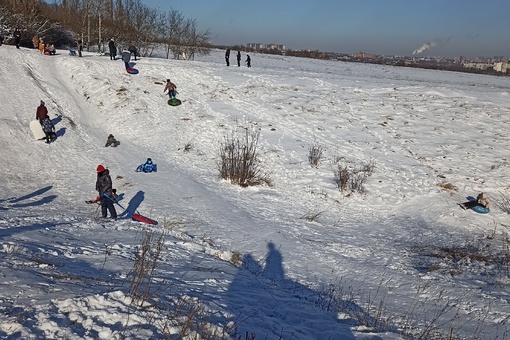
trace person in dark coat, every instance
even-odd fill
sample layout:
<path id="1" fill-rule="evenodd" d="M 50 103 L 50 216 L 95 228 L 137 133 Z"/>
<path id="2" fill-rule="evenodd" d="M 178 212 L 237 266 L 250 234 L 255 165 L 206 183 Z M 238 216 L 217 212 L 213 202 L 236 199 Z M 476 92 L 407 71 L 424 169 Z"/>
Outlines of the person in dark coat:
<path id="1" fill-rule="evenodd" d="M 228 47 L 225 54 L 226 65 L 229 66 L 229 64 L 230 50 Z"/>
<path id="2" fill-rule="evenodd" d="M 251 59 L 249 55 L 247 55 L 247 57 L 246 61 L 247 67 L 251 67 Z"/>
<path id="3" fill-rule="evenodd" d="M 48 117 L 48 111 L 45 105 L 44 101 L 41 100 L 36 112 L 36 120 L 39 120 L 39 122 L 42 126 L 43 123 L 43 120 Z"/>
<path id="4" fill-rule="evenodd" d="M 115 44 L 113 37 L 108 44 L 109 48 L 110 56 L 110 60 L 115 60 L 117 52 L 117 50 Z"/>
<path id="5" fill-rule="evenodd" d="M 16 28 L 13 35 L 14 36 L 16 48 L 20 49 L 21 33 L 18 28 Z"/>
<path id="6" fill-rule="evenodd" d="M 241 61 L 241 54 L 239 50 L 237 53 L 237 61 L 238 67 L 240 67 Z"/>
<path id="7" fill-rule="evenodd" d="M 102 218 L 107 218 L 107 212 L 109 211 L 111 219 L 117 220 L 117 213 L 114 206 L 114 198 L 112 185 L 112 181 L 108 170 L 102 165 L 98 165 L 96 171 L 97 171 L 96 190 L 98 191 L 101 203 L 101 208 Z"/>
<path id="8" fill-rule="evenodd" d="M 44 133 L 45 133 L 46 142 L 48 145 L 55 136 L 55 128 L 51 120 L 47 115 L 41 122 L 42 128 Z"/>
<path id="9" fill-rule="evenodd" d="M 3 44 L 4 38 L 1 34 L 0 37 L 0 46 Z"/>
<path id="10" fill-rule="evenodd" d="M 137 61 L 137 49 L 134 45 L 130 45 L 128 48 L 128 51 L 132 54 L 134 55 L 134 60 Z"/>

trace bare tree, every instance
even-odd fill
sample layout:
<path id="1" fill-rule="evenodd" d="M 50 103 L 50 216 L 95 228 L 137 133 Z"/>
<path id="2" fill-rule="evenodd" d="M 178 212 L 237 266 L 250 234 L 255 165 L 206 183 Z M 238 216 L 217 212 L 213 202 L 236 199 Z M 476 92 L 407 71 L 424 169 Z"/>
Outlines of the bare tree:
<path id="1" fill-rule="evenodd" d="M 190 60 L 194 60 L 195 54 L 199 54 L 206 55 L 210 53 L 210 46 L 209 42 L 210 38 L 210 32 L 207 30 L 203 32 L 197 32 L 197 25 L 196 20 L 188 20 L 187 29 L 185 33 L 185 46 L 186 58 Z"/>
<path id="2" fill-rule="evenodd" d="M 179 10 L 171 9 L 167 15 L 167 19 L 164 40 L 166 43 L 166 56 L 168 60 L 171 51 L 175 60 L 179 54 L 181 42 L 185 29 L 185 20 L 184 15 Z"/>

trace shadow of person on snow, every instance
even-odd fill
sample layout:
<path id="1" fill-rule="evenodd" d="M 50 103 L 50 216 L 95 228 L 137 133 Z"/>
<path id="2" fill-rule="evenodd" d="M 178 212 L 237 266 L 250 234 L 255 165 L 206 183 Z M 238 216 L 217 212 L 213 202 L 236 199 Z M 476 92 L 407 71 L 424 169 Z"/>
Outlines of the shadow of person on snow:
<path id="1" fill-rule="evenodd" d="M 66 130 L 67 129 L 63 127 L 61 128 L 55 132 L 55 133 L 57 137 L 61 137 L 65 135 Z"/>
<path id="2" fill-rule="evenodd" d="M 283 265 L 283 257 L 280 251 L 273 242 L 269 242 L 267 246 L 268 250 L 262 264 L 256 260 L 251 254 L 244 255 L 242 265 L 236 274 L 229 287 L 226 298 L 229 310 L 236 321 L 238 334 L 251 334 L 263 338 L 273 338 L 290 339 L 296 337 L 302 339 L 311 339 L 319 337 L 326 339 L 356 339 L 351 330 L 352 323 L 346 320 L 338 320 L 338 310 L 320 308 L 318 302 L 322 293 L 285 277 L 285 273 Z M 260 327 L 263 320 L 264 327 L 262 332 Z M 316 326 L 320 324 L 320 330 Z"/>
<path id="3" fill-rule="evenodd" d="M 52 119 L 51 120 L 52 124 L 55 126 L 62 121 L 62 116 L 60 115 L 59 114 L 56 118 Z"/>
<path id="4" fill-rule="evenodd" d="M 0 206 L 0 210 L 8 210 L 11 208 L 21 208 L 34 206 L 38 206 L 52 202 L 57 196 L 55 195 L 49 195 L 42 197 L 37 198 L 37 200 L 31 200 L 36 197 L 44 194 L 48 191 L 52 189 L 52 186 L 48 186 L 43 188 L 42 188 L 31 193 L 20 197 L 15 197 L 7 199 L 0 200 L 0 204 L 7 203 L 7 207 L 5 206 Z"/>
<path id="5" fill-rule="evenodd" d="M 128 205 L 122 213 L 117 216 L 122 217 L 130 217 L 134 214 L 135 214 L 137 210 L 140 205 L 144 200 L 144 192 L 142 191 L 138 191 L 135 195 L 128 203 Z"/>

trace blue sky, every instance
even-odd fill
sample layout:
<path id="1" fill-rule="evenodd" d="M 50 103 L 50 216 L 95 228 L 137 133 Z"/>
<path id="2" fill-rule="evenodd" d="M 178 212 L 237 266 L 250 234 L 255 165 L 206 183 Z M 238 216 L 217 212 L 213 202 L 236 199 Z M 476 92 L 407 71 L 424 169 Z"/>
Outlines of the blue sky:
<path id="1" fill-rule="evenodd" d="M 254 1 L 240 0 L 141 0 L 145 5 L 165 11 L 172 8 L 181 11 L 186 18 L 196 19 L 200 30 L 210 29 L 213 43 L 233 45 L 254 42 L 283 44 L 292 49 L 313 49 L 345 53 L 365 52 L 379 54 L 410 55 L 428 42 L 431 47 L 418 55 L 462 56 L 510 56 L 510 42 L 508 37 L 510 29 L 510 0 L 421 0 L 306 0 L 258 0 Z"/>

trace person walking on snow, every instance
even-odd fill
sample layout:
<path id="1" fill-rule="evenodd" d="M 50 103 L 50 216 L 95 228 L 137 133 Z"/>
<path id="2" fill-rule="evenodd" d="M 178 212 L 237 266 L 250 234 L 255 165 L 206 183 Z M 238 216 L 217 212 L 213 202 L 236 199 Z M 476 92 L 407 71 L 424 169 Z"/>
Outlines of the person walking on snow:
<path id="1" fill-rule="evenodd" d="M 43 100 L 41 100 L 36 112 L 36 120 L 39 120 L 39 122 L 42 126 L 43 124 L 43 120 L 48 117 L 48 111 Z"/>
<path id="2" fill-rule="evenodd" d="M 122 59 L 124 62 L 126 70 L 129 68 L 129 62 L 131 57 L 131 53 L 127 50 L 124 50 L 122 53 Z"/>
<path id="3" fill-rule="evenodd" d="M 249 55 L 247 55 L 247 57 L 246 61 L 247 67 L 251 67 L 251 59 Z"/>
<path id="4" fill-rule="evenodd" d="M 96 185 L 96 190 L 98 191 L 101 203 L 101 208 L 102 218 L 106 218 L 108 210 L 110 213 L 110 217 L 115 220 L 117 219 L 117 213 L 114 206 L 114 195 L 112 187 L 112 181 L 108 170 L 101 164 L 96 167 L 97 176 Z"/>
<path id="5" fill-rule="evenodd" d="M 55 128 L 51 120 L 47 115 L 41 122 L 42 127 L 44 134 L 45 132 L 46 143 L 49 144 L 50 144 L 51 140 L 56 137 L 55 132 Z"/>
<path id="6" fill-rule="evenodd" d="M 241 54 L 239 50 L 237 53 L 237 61 L 238 67 L 240 67 L 241 61 Z"/>
<path id="7" fill-rule="evenodd" d="M 170 79 L 167 79 L 167 82 L 165 88 L 163 92 L 166 92 L 168 89 L 168 94 L 170 98 L 171 99 L 176 97 L 176 88 L 177 88 L 175 84 L 170 81 Z"/>

